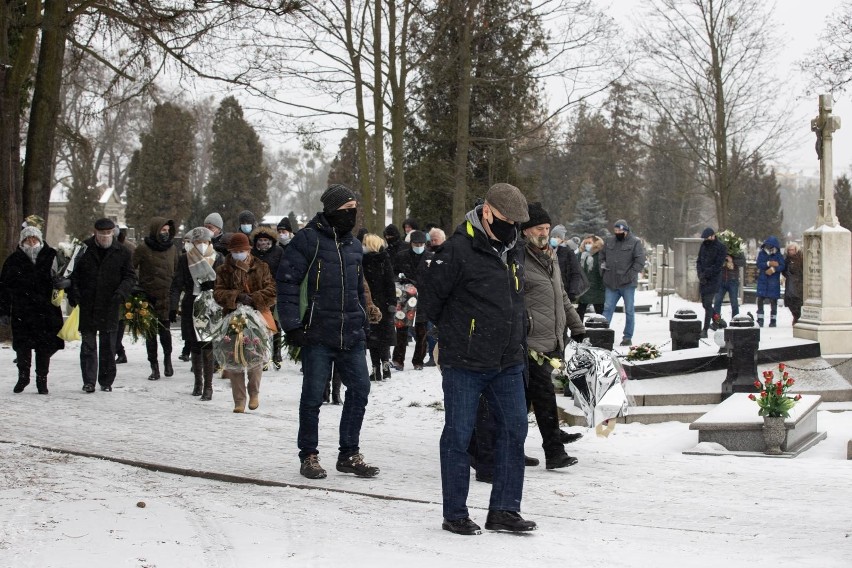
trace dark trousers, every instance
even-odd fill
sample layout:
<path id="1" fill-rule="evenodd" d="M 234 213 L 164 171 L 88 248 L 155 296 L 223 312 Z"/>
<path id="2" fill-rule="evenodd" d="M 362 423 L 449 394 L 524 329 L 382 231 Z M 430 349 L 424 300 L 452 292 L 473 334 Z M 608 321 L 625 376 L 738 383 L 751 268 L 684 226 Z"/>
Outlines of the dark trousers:
<path id="1" fill-rule="evenodd" d="M 36 376 L 47 376 L 49 371 L 50 359 L 56 350 L 38 348 L 34 350 L 28 349 L 16 349 L 17 365 L 19 371 L 29 374 L 32 364 L 32 351 L 35 351 Z"/>
<path id="2" fill-rule="evenodd" d="M 587 309 L 590 304 L 586 303 L 578 303 L 577 310 L 576 310 L 581 320 L 582 320 Z M 602 315 L 604 308 L 604 303 L 596 304 L 592 304 L 597 315 Z"/>
<path id="3" fill-rule="evenodd" d="M 547 361 L 540 365 L 530 358 L 529 363 L 529 381 L 525 392 L 527 404 L 532 406 L 538 428 L 543 440 L 542 445 L 546 458 L 555 458 L 564 453 L 564 446 L 560 440 L 561 436 L 554 386 L 551 377 L 553 368 Z M 562 354 L 558 352 L 553 352 L 546 355 L 552 358 L 561 358 Z"/>
<path id="4" fill-rule="evenodd" d="M 444 519 L 455 520 L 468 517 L 467 499 L 470 480 L 470 461 L 468 450 L 475 424 L 480 395 L 484 394 L 494 418 L 494 475 L 489 506 L 489 510 L 503 510 L 519 512 L 523 490 L 524 470 L 524 443 L 527 433 L 527 412 L 524 394 L 523 364 L 519 364 L 501 370 L 475 371 L 450 367 L 442 367 L 445 414 L 445 422 L 440 441 L 440 454 Z"/>
<path id="5" fill-rule="evenodd" d="M 149 363 L 154 363 L 158 362 L 157 342 L 158 335 L 162 346 L 164 358 L 170 357 L 172 350 L 172 339 L 170 329 L 170 323 L 168 319 L 164 320 L 160 319 L 160 325 L 158 329 L 157 335 L 146 339 L 146 346 Z"/>
<path id="6" fill-rule="evenodd" d="M 82 376 L 84 384 L 93 384 L 98 383 L 102 386 L 111 386 L 115 379 L 116 374 L 115 351 L 114 353 L 116 331 L 102 332 L 81 332 L 81 342 L 80 357 Z"/>
<path id="7" fill-rule="evenodd" d="M 703 329 L 705 331 L 709 329 L 713 314 L 715 313 L 714 305 L 714 301 L 716 296 L 716 292 L 705 294 L 701 295 L 702 304 L 705 312 L 704 316 L 704 320 Z"/>
<path id="8" fill-rule="evenodd" d="M 426 353 L 426 322 L 420 322 L 414 324 L 414 331 L 415 345 L 412 360 L 412 365 L 423 365 Z M 399 328 L 396 337 L 397 341 L 393 351 L 393 362 L 404 365 L 409 334 L 409 328 Z"/>
<path id="9" fill-rule="evenodd" d="M 768 301 L 770 305 L 770 314 L 771 320 L 775 320 L 777 314 L 778 298 L 773 298 L 757 297 L 757 314 L 759 319 L 762 320 L 764 316 L 764 303 Z"/>
<path id="10" fill-rule="evenodd" d="M 123 318 L 119 320 L 117 333 L 116 334 L 116 340 L 115 351 L 116 355 L 121 355 L 125 354 L 125 349 L 123 345 L 123 339 L 125 331 L 125 321 Z"/>
<path id="11" fill-rule="evenodd" d="M 363 342 L 349 350 L 334 348 L 319 344 L 303 346 L 301 350 L 303 373 L 303 382 L 299 408 L 299 428 L 297 438 L 300 461 L 312 454 L 318 454 L 318 431 L 319 415 L 323 400 L 323 394 L 332 370 L 332 363 L 339 368 L 342 383 L 347 389 L 340 420 L 339 431 L 339 459 L 344 459 L 359 452 L 360 433 L 370 390 L 370 382 L 366 362 L 365 346 Z"/>

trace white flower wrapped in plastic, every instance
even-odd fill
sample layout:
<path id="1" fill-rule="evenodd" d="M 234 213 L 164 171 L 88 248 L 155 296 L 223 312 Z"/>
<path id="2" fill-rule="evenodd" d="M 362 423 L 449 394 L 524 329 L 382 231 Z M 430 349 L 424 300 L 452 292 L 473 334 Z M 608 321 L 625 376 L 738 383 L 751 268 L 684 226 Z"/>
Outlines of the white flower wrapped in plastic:
<path id="1" fill-rule="evenodd" d="M 193 304 L 193 324 L 198 342 L 210 342 L 216 340 L 219 336 L 216 335 L 219 331 L 224 315 L 221 306 L 214 300 L 212 290 L 203 290 L 196 297 Z"/>
<path id="2" fill-rule="evenodd" d="M 223 318 L 216 333 L 216 338 L 213 342 L 213 353 L 216 360 L 223 369 L 237 371 L 251 368 L 263 364 L 269 360 L 272 352 L 269 331 L 261 314 L 256 310 L 247 306 L 242 305 Z"/>

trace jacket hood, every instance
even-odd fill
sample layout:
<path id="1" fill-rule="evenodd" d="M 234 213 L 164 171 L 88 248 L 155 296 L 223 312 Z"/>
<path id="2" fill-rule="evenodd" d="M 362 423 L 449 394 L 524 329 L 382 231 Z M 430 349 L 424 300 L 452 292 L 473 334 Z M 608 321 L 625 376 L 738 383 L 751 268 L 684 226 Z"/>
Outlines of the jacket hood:
<path id="1" fill-rule="evenodd" d="M 591 253 L 594 254 L 598 252 L 603 248 L 604 244 L 603 239 L 596 235 L 591 235 L 592 243 L 592 248 Z M 585 238 L 590 238 L 589 236 Z"/>
<path id="2" fill-rule="evenodd" d="M 266 226 L 259 226 L 253 230 L 249 236 L 250 243 L 254 246 L 256 243 L 257 238 L 262 236 L 271 240 L 274 246 L 277 244 L 278 234 L 276 230 Z"/>
<path id="3" fill-rule="evenodd" d="M 773 247 L 780 250 L 780 244 L 778 240 L 775 236 L 770 236 L 764 241 L 763 245 L 767 245 Z"/>
<path id="4" fill-rule="evenodd" d="M 393 224 L 389 224 L 384 230 L 384 236 L 395 236 L 398 240 L 400 236 L 400 230 Z"/>
<path id="5" fill-rule="evenodd" d="M 482 224 L 481 215 L 483 206 L 479 205 L 465 215 L 465 220 L 470 222 L 473 225 L 474 229 L 480 231 L 487 241 L 491 240 L 488 236 Z M 516 245 L 518 238 L 518 232 L 516 227 L 515 232 L 515 236 L 512 242 L 507 245 L 501 254 L 501 256 L 505 263 L 506 257 L 506 251 L 510 250 Z"/>
<path id="6" fill-rule="evenodd" d="M 153 217 L 150 222 L 149 227 L 149 237 L 156 239 L 159 232 L 162 227 L 167 224 L 169 225 L 169 231 L 170 239 L 175 237 L 176 231 L 175 225 L 173 220 L 162 217 Z"/>

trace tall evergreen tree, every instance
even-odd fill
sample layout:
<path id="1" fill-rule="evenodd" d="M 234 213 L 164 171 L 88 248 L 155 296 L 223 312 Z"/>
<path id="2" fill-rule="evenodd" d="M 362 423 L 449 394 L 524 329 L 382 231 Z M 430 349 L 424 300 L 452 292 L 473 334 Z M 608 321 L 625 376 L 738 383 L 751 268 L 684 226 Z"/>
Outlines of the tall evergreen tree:
<path id="1" fill-rule="evenodd" d="M 580 188 L 580 195 L 576 203 L 575 212 L 570 223 L 565 224 L 569 235 L 578 235 L 582 237 L 589 234 L 604 236 L 607 232 L 608 222 L 606 209 L 597 197 L 595 186 L 589 182 L 584 182 Z"/>
<path id="2" fill-rule="evenodd" d="M 646 226 L 644 216 L 640 215 L 640 200 L 642 185 L 641 173 L 645 152 L 640 140 L 640 127 L 641 114 L 635 109 L 638 95 L 632 86 L 620 83 L 613 83 L 604 107 L 608 120 L 608 141 L 605 158 L 608 166 L 603 170 L 603 178 L 598 183 L 600 197 L 613 221 L 619 218 L 630 219 L 631 232 L 643 234 Z"/>
<path id="3" fill-rule="evenodd" d="M 840 225 L 848 229 L 852 226 L 852 182 L 851 184 L 848 175 L 844 174 L 834 182 L 834 194 L 836 213 Z"/>
<path id="4" fill-rule="evenodd" d="M 259 219 L 268 212 L 269 203 L 267 188 L 269 173 L 263 159 L 263 146 L 255 130 L 244 118 L 242 108 L 234 97 L 230 96 L 222 100 L 216 112 L 213 125 L 213 140 L 211 146 L 211 167 L 206 188 L 206 210 L 219 212 L 222 216 L 226 232 L 237 228 L 238 214 L 243 210 L 249 210 Z"/>
<path id="5" fill-rule="evenodd" d="M 730 159 L 731 167 L 738 169 L 737 181 L 732 194 L 732 203 L 737 205 L 729 209 L 728 227 L 742 237 L 762 240 L 771 235 L 782 237 L 783 213 L 781 207 L 780 192 L 774 169 L 768 171 L 763 159 L 758 153 L 744 160 L 736 152 Z"/>
<path id="6" fill-rule="evenodd" d="M 460 127 L 466 124 L 464 139 L 469 141 L 466 164 L 468 194 L 464 197 L 467 208 L 484 195 L 490 185 L 499 181 L 512 183 L 528 191 L 530 182 L 522 178 L 517 169 L 517 147 L 540 113 L 533 66 L 535 57 L 545 49 L 545 39 L 539 16 L 529 0 L 461 0 L 457 2 L 439 2 L 423 21 L 424 46 L 431 46 L 420 67 L 420 80 L 414 88 L 414 95 L 421 103 L 420 110 L 409 130 L 410 145 L 406 177 L 408 205 L 412 216 L 450 228 L 458 219 L 452 219 L 452 206 L 456 183 L 456 151 L 460 141 Z M 460 92 L 461 78 L 470 81 L 469 105 L 463 105 L 464 93 Z M 459 110 L 469 115 L 467 122 L 459 123 Z M 463 21 L 472 11 L 474 26 L 470 26 Z"/>
<path id="7" fill-rule="evenodd" d="M 191 113 L 177 105 L 163 102 L 154 108 L 150 130 L 140 136 L 141 146 L 132 159 L 128 176 L 126 216 L 129 224 L 145 234 L 151 218 L 157 216 L 173 219 L 177 225 L 184 224 L 189 217 L 192 205 L 192 195 L 190 179 L 195 153 L 195 121 Z"/>
<path id="8" fill-rule="evenodd" d="M 72 238 L 83 239 L 91 235 L 94 220 L 103 216 L 103 208 L 99 201 L 100 196 L 98 189 L 94 185 L 78 183 L 75 181 L 68 189 L 68 200 L 65 219 L 66 223 L 65 232 Z M 49 243 L 55 246 L 57 243 Z"/>

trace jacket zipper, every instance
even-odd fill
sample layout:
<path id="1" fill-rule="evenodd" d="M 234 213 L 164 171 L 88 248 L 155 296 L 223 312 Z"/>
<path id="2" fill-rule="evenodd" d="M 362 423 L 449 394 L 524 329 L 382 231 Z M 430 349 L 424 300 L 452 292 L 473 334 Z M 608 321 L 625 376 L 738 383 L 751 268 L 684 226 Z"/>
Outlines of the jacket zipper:
<path id="1" fill-rule="evenodd" d="M 345 302 L 345 268 L 341 252 L 340 251 L 340 244 L 337 239 L 336 229 L 333 230 L 336 248 L 340 262 L 341 292 L 341 310 L 340 339 L 340 348 L 343 349 L 344 345 Z"/>

